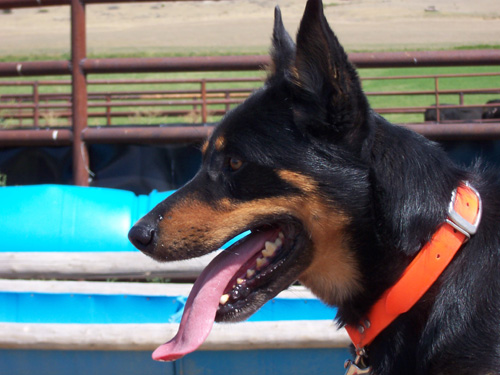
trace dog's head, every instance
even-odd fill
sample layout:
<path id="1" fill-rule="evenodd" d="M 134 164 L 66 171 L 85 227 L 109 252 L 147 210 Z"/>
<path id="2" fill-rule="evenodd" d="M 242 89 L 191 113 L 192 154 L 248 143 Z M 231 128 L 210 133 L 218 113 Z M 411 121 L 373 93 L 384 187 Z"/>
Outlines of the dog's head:
<path id="1" fill-rule="evenodd" d="M 199 336 L 178 350 L 165 346 L 156 357 L 160 359 L 175 359 L 199 345 L 211 328 L 201 328 L 201 320 L 235 321 L 247 318 L 266 302 L 298 279 L 328 304 L 339 304 L 360 291 L 362 276 L 351 244 L 356 241 L 349 229 L 354 221 L 366 216 L 368 204 L 368 172 L 362 161 L 365 143 L 369 137 L 369 108 L 356 72 L 327 23 L 320 0 L 309 0 L 298 33 L 296 46 L 284 28 L 279 9 L 276 8 L 272 51 L 272 67 L 265 86 L 224 117 L 202 149 L 203 159 L 201 169 L 191 181 L 141 219 L 130 231 L 129 237 L 136 247 L 156 260 L 169 261 L 193 258 L 214 251 L 239 234 L 250 231 L 249 235 L 220 254 L 204 271 L 193 288 L 181 328 L 181 341 L 188 342 L 190 334 Z"/>

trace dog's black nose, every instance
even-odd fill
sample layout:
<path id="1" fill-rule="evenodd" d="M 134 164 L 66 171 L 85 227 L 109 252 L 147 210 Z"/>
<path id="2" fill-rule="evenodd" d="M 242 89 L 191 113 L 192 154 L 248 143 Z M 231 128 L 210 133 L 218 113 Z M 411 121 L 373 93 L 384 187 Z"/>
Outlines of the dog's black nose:
<path id="1" fill-rule="evenodd" d="M 135 247 L 142 251 L 146 253 L 151 253 L 154 247 L 153 245 L 155 234 L 155 228 L 151 225 L 140 223 L 136 223 L 130 230 L 128 234 L 128 238 Z"/>

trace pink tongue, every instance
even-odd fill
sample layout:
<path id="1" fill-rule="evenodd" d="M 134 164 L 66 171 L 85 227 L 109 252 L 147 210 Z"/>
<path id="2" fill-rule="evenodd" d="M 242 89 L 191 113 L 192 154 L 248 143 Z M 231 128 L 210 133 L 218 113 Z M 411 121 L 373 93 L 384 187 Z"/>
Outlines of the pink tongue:
<path id="1" fill-rule="evenodd" d="M 221 295 L 235 274 L 251 257 L 264 248 L 264 243 L 275 233 L 263 232 L 256 235 L 252 234 L 243 244 L 231 250 L 221 252 L 204 270 L 197 279 L 191 291 L 185 306 L 178 332 L 172 340 L 160 346 L 154 351 L 152 356 L 154 360 L 165 361 L 174 361 L 194 351 L 205 341 L 213 326 Z"/>

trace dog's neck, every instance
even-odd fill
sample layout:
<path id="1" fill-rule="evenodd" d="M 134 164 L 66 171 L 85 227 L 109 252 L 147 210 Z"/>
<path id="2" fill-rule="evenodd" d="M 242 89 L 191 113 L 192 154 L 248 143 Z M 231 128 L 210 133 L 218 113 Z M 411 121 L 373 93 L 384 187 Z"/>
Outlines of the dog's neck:
<path id="1" fill-rule="evenodd" d="M 374 304 L 368 314 L 356 324 L 346 324 L 346 329 L 355 347 L 358 356 L 357 361 L 351 366 L 355 366 L 360 362 L 360 358 L 366 356 L 366 349 L 382 331 L 386 329 L 398 316 L 409 311 L 431 287 L 453 259 L 463 244 L 469 240 L 471 236 L 475 234 L 480 221 L 482 212 L 481 199 L 479 193 L 466 182 L 453 191 L 448 211 L 448 216 L 446 220 L 434 234 L 432 238 L 422 249 L 406 269 L 400 279 L 382 295 L 380 299 Z"/>

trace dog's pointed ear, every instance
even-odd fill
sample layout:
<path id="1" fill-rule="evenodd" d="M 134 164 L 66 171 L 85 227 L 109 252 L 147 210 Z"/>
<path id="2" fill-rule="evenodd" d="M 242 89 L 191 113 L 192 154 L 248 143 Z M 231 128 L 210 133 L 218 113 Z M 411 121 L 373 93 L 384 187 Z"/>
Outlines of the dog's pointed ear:
<path id="1" fill-rule="evenodd" d="M 349 61 L 346 53 L 328 24 L 324 14 L 322 0 L 308 0 L 306 7 L 298 32 L 295 62 L 290 72 L 296 99 L 295 117 L 298 123 L 302 122 L 307 127 L 306 131 L 310 134 L 323 137 L 328 136 L 329 140 L 351 138 L 353 142 L 362 135 L 356 134 L 366 123 L 369 107 L 361 86 L 356 70 Z M 304 117 L 309 117 L 311 113 L 316 114 L 314 119 Z"/>
<path id="2" fill-rule="evenodd" d="M 274 22 L 274 26 L 272 40 L 272 47 L 270 52 L 272 61 L 272 72 L 273 76 L 278 75 L 283 75 L 292 66 L 295 55 L 295 45 L 293 41 L 283 24 L 281 13 L 279 6 L 275 6 Z"/>

